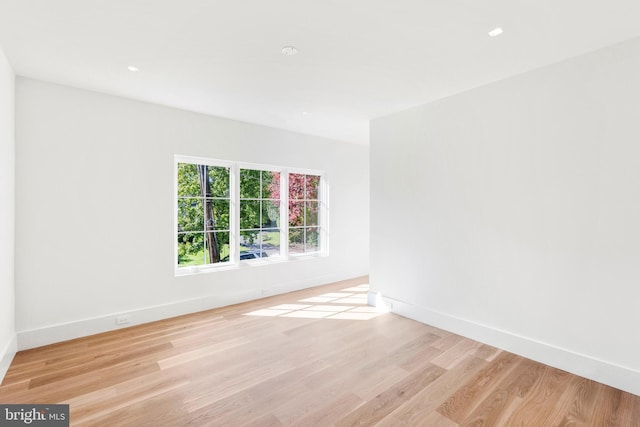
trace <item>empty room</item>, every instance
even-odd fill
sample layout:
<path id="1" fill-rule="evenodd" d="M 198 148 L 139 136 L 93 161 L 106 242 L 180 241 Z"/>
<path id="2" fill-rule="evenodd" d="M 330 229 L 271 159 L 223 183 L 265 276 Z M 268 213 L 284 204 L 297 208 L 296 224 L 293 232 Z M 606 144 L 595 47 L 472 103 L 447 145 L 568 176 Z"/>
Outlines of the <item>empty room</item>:
<path id="1" fill-rule="evenodd" d="M 640 426 L 640 2 L 629 0 L 345 1 L 0 0 L 0 425 L 125 426 Z"/>

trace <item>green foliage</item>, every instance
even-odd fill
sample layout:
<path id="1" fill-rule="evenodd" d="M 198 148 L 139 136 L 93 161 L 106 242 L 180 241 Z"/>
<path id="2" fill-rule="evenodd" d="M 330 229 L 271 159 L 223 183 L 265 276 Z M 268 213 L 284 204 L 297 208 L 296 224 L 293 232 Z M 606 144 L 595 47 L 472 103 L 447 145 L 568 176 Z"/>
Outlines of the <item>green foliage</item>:
<path id="1" fill-rule="evenodd" d="M 204 238 L 202 234 L 200 236 L 201 244 L 198 251 L 195 251 L 191 253 L 187 253 L 184 251 L 180 252 L 181 245 L 178 246 L 179 250 L 178 263 L 180 267 L 202 265 L 207 263 L 209 258 L 209 253 L 204 247 Z M 228 257 L 230 252 L 228 240 L 228 233 L 218 233 L 219 250 L 221 259 Z"/>
<path id="2" fill-rule="evenodd" d="M 261 198 L 261 170 L 244 169 L 240 169 L 240 199 L 257 199 Z"/>
<path id="3" fill-rule="evenodd" d="M 207 176 L 211 189 L 210 199 L 205 199 L 198 173 L 198 165 L 179 162 L 178 167 L 178 250 L 178 265 L 197 265 L 205 263 L 205 258 L 201 258 L 200 255 L 204 256 L 205 250 L 204 234 L 205 228 L 205 201 L 212 204 L 214 224 L 207 230 L 225 231 L 229 229 L 229 181 L 229 168 L 207 166 Z M 218 233 L 219 238 L 223 237 L 218 244 L 219 248 L 228 245 L 228 233 Z M 226 235 L 226 242 L 223 236 Z"/>
<path id="4" fill-rule="evenodd" d="M 289 230 L 289 248 L 291 253 L 314 252 L 319 249 L 319 231 L 317 227 L 305 227 L 301 228 L 293 228 Z"/>
<path id="5" fill-rule="evenodd" d="M 316 251 L 318 250 L 319 242 L 319 236 L 318 229 L 316 228 L 307 228 L 306 237 L 306 249 L 304 249 L 308 252 Z"/>
<path id="6" fill-rule="evenodd" d="M 204 251 L 204 233 L 187 233 L 183 234 L 178 234 L 178 265 L 196 265 L 204 263 L 202 262 L 195 263 L 195 261 L 187 264 L 193 256 Z"/>
<path id="7" fill-rule="evenodd" d="M 274 195 L 274 189 L 277 188 L 276 197 L 279 197 L 279 184 L 280 174 L 277 172 L 263 171 L 250 169 L 240 169 L 240 220 L 241 236 L 244 243 L 252 246 L 258 238 L 260 230 L 267 228 L 275 228 L 279 227 L 279 200 L 270 200 Z"/>
<path id="8" fill-rule="evenodd" d="M 192 164 L 178 163 L 178 197 L 186 197 L 190 196 L 201 197 L 201 190 L 198 176 L 197 165 Z"/>
<path id="9" fill-rule="evenodd" d="M 205 231 L 215 231 L 221 260 L 229 255 L 230 204 L 230 172 L 228 168 L 209 166 L 200 166 L 201 171 L 205 170 L 210 190 L 209 194 L 204 194 L 198 171 L 200 167 L 196 164 L 178 163 L 178 262 L 180 266 L 200 265 L 218 261 L 214 250 L 210 260 L 205 237 Z M 239 205 L 242 251 L 248 250 L 251 246 L 267 244 L 272 249 L 280 246 L 280 173 L 249 169 L 240 169 L 240 201 Z M 318 192 L 320 177 L 315 175 L 289 174 L 289 222 L 292 227 L 301 227 L 291 229 L 288 238 L 292 252 L 305 252 L 318 250 Z M 206 227 L 205 222 L 207 207 L 211 209 L 213 216 L 213 223 Z"/>

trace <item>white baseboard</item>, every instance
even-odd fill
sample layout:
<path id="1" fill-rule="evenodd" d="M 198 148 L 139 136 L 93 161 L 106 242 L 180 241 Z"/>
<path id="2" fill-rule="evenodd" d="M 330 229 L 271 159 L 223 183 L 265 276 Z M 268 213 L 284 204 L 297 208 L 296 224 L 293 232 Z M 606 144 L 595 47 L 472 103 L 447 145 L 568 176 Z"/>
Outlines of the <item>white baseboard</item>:
<path id="1" fill-rule="evenodd" d="M 17 347 L 19 351 L 105 332 L 178 316 L 240 303 L 329 283 L 345 280 L 345 275 L 329 274 L 306 280 L 296 280 L 284 283 L 264 290 L 260 289 L 255 289 L 240 291 L 230 291 L 223 294 L 219 294 L 156 306 L 146 307 L 135 310 L 110 314 L 63 324 L 52 325 L 41 328 L 17 332 Z M 124 315 L 131 316 L 131 322 L 123 325 L 116 325 L 115 318 Z"/>
<path id="2" fill-rule="evenodd" d="M 0 353 L 0 385 L 4 378 L 17 351 L 17 336 L 14 334 L 9 342 L 6 344 L 4 349 Z"/>
<path id="3" fill-rule="evenodd" d="M 625 391 L 640 396 L 640 372 L 632 369 L 542 342 L 460 318 L 408 303 L 369 292 L 368 301 L 371 306 L 381 299 L 393 313 L 473 339 L 530 359 Z"/>

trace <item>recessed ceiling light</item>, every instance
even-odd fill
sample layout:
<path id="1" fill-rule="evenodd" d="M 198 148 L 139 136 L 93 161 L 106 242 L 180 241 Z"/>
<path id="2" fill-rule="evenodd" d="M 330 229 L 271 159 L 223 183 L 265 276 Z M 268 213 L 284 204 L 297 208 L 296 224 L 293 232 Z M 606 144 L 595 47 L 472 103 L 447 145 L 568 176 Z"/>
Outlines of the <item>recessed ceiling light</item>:
<path id="1" fill-rule="evenodd" d="M 302 115 L 306 116 L 310 114 L 308 113 L 310 112 L 304 111 L 303 110 Z"/>
<path id="2" fill-rule="evenodd" d="M 127 69 L 132 72 L 138 72 L 139 70 L 140 69 L 134 66 L 128 66 Z"/>
<path id="3" fill-rule="evenodd" d="M 491 37 L 495 37 L 500 35 L 503 33 L 503 29 L 499 27 L 496 28 L 488 32 L 489 36 Z"/>
<path id="4" fill-rule="evenodd" d="M 298 53 L 298 49 L 293 46 L 286 46 L 282 48 L 282 54 L 286 56 L 290 56 L 295 55 Z"/>

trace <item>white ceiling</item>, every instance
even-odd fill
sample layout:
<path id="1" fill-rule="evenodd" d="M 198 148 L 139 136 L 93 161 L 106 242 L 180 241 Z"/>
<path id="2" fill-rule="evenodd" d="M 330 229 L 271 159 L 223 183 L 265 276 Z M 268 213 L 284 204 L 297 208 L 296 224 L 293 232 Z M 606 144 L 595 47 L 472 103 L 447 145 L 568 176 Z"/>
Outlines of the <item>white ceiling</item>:
<path id="1" fill-rule="evenodd" d="M 640 36 L 640 0 L 192 0 L 0 0 L 0 44 L 18 75 L 84 88 L 209 114 L 352 142 L 368 144 L 368 120 L 632 38 Z M 281 50 L 284 45 L 297 46 L 299 55 L 283 57 Z M 491 39 L 486 33 L 499 25 L 505 34 Z M 126 69 L 129 64 L 141 68 L 136 74 Z"/>

